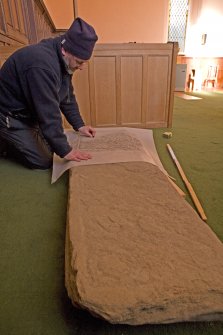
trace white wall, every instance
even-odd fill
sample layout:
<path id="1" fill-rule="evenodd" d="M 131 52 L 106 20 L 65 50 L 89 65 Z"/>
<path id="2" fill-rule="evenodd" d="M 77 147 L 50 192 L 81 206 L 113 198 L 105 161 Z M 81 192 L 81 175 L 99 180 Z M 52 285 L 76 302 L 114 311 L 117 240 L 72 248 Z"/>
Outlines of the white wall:
<path id="1" fill-rule="evenodd" d="M 190 0 L 189 19 L 187 31 L 185 50 L 185 55 L 193 57 L 219 57 L 223 56 L 223 0 Z M 207 34 L 206 44 L 202 46 L 202 34 Z"/>
<path id="2" fill-rule="evenodd" d="M 121 43 L 132 42 L 143 43 L 147 42 L 154 43 L 158 43 L 167 42 L 168 30 L 168 10 L 169 0 L 75 0 L 76 5 L 77 15 L 81 17 L 94 26 L 95 29 L 99 37 L 99 43 Z"/>
<path id="3" fill-rule="evenodd" d="M 57 29 L 68 29 L 72 23 L 74 19 L 74 15 L 73 0 L 43 0 L 46 7 Z"/>
<path id="4" fill-rule="evenodd" d="M 73 2 L 77 7 L 77 14 L 93 25 L 98 33 L 99 39 L 99 43 L 115 43 L 132 42 L 163 43 L 167 42 L 168 28 L 168 8 L 169 0 L 63 0 L 63 6 L 60 0 L 44 0 L 57 28 L 68 28 L 73 20 Z M 223 56 L 223 0 L 190 0 L 189 13 L 189 20 L 187 30 L 185 50 L 185 55 L 195 57 L 217 57 Z M 202 34 L 207 34 L 207 40 L 205 45 L 201 45 Z"/>

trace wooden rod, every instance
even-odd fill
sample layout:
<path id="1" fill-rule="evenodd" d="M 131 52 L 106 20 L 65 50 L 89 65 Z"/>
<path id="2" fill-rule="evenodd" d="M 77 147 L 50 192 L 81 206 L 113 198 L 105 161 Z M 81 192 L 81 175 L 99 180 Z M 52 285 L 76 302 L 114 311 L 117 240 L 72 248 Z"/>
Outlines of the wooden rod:
<path id="1" fill-rule="evenodd" d="M 167 148 L 169 152 L 171 157 L 176 165 L 179 172 L 182 178 L 182 179 L 186 186 L 195 205 L 199 214 L 203 221 L 207 221 L 207 218 L 201 205 L 193 189 L 184 172 L 172 149 L 170 145 L 168 144 L 167 143 Z"/>
<path id="2" fill-rule="evenodd" d="M 178 187 L 176 183 L 171 180 L 172 179 L 168 178 L 169 181 L 176 190 L 181 196 L 185 197 L 185 193 Z"/>

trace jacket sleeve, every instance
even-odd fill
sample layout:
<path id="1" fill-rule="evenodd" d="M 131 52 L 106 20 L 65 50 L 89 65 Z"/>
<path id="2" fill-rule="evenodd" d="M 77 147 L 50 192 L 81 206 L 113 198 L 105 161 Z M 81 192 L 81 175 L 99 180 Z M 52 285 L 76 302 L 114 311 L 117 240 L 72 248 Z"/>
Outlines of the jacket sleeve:
<path id="1" fill-rule="evenodd" d="M 68 142 L 62 126 L 62 121 L 59 103 L 59 95 L 58 97 L 59 86 L 57 78 L 53 74 L 53 73 L 47 70 L 39 68 L 29 68 L 26 73 L 27 97 L 28 101 L 31 103 L 31 107 L 35 114 L 39 123 L 40 128 L 45 138 L 51 147 L 54 152 L 61 157 L 63 157 L 72 150 L 72 149 Z"/>
<path id="2" fill-rule="evenodd" d="M 77 104 L 76 98 L 73 91 L 73 87 L 72 85 L 71 78 L 69 78 L 69 89 L 68 94 L 65 99 L 61 102 L 60 107 L 62 112 L 69 123 L 73 128 L 73 129 L 77 131 L 79 128 L 85 125 L 83 120 L 80 114 L 79 109 L 78 102 Z"/>

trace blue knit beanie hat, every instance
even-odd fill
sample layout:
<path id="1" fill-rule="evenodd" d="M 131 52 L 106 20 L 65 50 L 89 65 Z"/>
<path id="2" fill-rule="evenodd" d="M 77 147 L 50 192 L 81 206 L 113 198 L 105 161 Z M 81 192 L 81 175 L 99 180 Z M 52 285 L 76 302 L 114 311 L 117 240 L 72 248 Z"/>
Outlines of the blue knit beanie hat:
<path id="1" fill-rule="evenodd" d="M 91 57 L 93 50 L 95 44 L 98 39 L 98 38 L 93 27 L 80 18 L 76 18 L 68 30 L 63 36 L 62 42 L 61 43 L 64 49 L 68 52 L 80 59 L 87 60 Z"/>

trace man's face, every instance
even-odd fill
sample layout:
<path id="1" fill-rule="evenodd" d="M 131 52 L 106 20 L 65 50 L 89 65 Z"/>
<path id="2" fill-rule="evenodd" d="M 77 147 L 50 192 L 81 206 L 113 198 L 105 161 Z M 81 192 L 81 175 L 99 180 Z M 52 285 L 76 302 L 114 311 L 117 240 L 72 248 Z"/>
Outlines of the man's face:
<path id="1" fill-rule="evenodd" d="M 66 51 L 62 48 L 62 53 L 67 64 L 70 70 L 73 72 L 77 70 L 82 70 L 86 64 L 87 62 L 87 61 L 80 59 Z"/>

